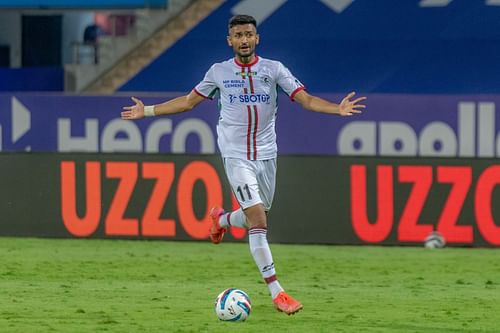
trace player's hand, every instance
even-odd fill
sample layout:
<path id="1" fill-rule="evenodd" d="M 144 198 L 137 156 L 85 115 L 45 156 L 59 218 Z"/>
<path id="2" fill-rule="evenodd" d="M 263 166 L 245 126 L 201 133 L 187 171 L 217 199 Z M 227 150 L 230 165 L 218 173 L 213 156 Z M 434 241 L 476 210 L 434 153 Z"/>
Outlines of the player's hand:
<path id="1" fill-rule="evenodd" d="M 357 113 L 361 113 L 362 111 L 366 106 L 363 104 L 358 104 L 361 102 L 367 99 L 365 98 L 367 97 L 360 97 L 352 101 L 350 100 L 354 97 L 355 93 L 356 92 L 351 92 L 343 99 L 339 105 L 339 114 L 343 116 L 350 116 Z"/>
<path id="2" fill-rule="evenodd" d="M 123 107 L 124 112 L 121 112 L 121 118 L 125 120 L 131 120 L 140 119 L 144 118 L 144 105 L 143 103 L 140 99 L 133 97 L 130 98 L 135 102 L 135 105 Z"/>

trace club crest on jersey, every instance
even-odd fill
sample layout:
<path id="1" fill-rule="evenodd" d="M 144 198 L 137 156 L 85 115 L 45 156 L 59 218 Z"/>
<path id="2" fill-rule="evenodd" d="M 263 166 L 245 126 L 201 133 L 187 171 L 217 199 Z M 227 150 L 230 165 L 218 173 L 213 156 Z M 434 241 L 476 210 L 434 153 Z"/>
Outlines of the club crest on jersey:
<path id="1" fill-rule="evenodd" d="M 272 85 L 271 84 L 271 80 L 270 77 L 266 76 L 263 76 L 260 78 L 262 83 L 268 86 Z"/>

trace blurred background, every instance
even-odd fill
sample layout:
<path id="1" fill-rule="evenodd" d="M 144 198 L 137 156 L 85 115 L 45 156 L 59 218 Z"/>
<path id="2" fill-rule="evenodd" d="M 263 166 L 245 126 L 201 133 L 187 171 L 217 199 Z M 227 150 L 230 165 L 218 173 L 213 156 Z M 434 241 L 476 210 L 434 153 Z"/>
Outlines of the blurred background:
<path id="1" fill-rule="evenodd" d="M 500 100 L 500 0 L 216 0 L 0 1 L 0 167 L 6 175 L 0 193 L 6 218 L 1 225 L 0 234 L 63 237 L 98 237 L 206 239 L 207 207 L 217 203 L 229 208 L 237 205 L 231 195 L 219 160 L 215 129 L 218 117 L 216 102 L 206 102 L 194 111 L 172 117 L 130 122 L 120 120 L 121 107 L 131 104 L 129 96 L 142 97 L 146 104 L 158 103 L 192 90 L 212 64 L 233 57 L 226 41 L 228 19 L 237 13 L 256 16 L 261 40 L 257 53 L 263 57 L 280 60 L 304 83 L 310 93 L 338 102 L 349 90 L 368 97 L 366 113 L 347 119 L 315 114 L 302 110 L 282 93 L 277 125 L 280 162 L 278 190 L 273 214 L 275 233 L 269 236 L 273 241 L 339 244 L 420 244 L 434 230 L 442 232 L 450 246 L 500 246 L 500 194 L 495 185 L 500 184 L 500 139 L 496 108 Z M 171 192 L 155 198 L 151 194 L 166 165 L 175 165 Z M 153 201 L 158 205 L 155 217 L 142 215 Z M 126 195 L 120 184 L 131 175 L 132 188 Z M 161 166 L 156 177 L 147 172 L 153 165 Z M 235 242 L 244 237 L 240 230 L 233 233 Z M 207 183 L 221 190 L 213 193 Z M 157 223 L 157 229 L 143 226 Z"/>
<path id="2" fill-rule="evenodd" d="M 381 0 L 377 1 L 353 0 L 190 1 L 186 0 L 110 1 L 0 1 L 0 65 L 2 69 L 2 91 L 50 91 L 111 93 L 118 91 L 189 91 L 212 63 L 232 56 L 225 44 L 228 17 L 237 13 L 251 13 L 257 18 L 262 41 L 259 50 L 265 57 L 281 59 L 315 92 L 343 92 L 350 86 L 364 92 L 403 93 L 498 93 L 499 77 L 498 61 L 500 30 L 500 2 L 495 0 Z M 105 73 L 113 74 L 112 80 Z"/>

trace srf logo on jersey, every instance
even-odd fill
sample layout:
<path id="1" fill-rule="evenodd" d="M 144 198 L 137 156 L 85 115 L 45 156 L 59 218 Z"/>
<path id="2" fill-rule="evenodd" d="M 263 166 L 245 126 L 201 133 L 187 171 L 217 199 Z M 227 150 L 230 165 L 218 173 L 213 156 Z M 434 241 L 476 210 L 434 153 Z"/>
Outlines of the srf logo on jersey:
<path id="1" fill-rule="evenodd" d="M 233 94 L 229 94 L 229 101 L 232 105 L 235 102 L 243 103 L 247 104 L 251 103 L 254 104 L 258 103 L 263 104 L 269 104 L 270 102 L 270 95 L 268 94 L 243 94 L 237 95 Z"/>

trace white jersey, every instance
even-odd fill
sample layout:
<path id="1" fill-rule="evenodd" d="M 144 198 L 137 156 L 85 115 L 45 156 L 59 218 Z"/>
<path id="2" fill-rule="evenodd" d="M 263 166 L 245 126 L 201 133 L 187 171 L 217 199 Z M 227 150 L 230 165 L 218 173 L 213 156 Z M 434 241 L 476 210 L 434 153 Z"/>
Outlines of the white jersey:
<path id="1" fill-rule="evenodd" d="M 275 121 L 277 113 L 277 89 L 278 85 L 293 101 L 295 94 L 305 88 L 281 62 L 257 57 L 250 64 L 241 64 L 235 58 L 212 65 L 201 82 L 194 88 L 194 92 L 203 97 L 212 99 L 217 96 L 219 100 L 220 117 L 217 128 L 219 148 L 223 157 L 236 158 L 251 160 L 265 160 L 277 157 L 277 149 L 275 127 Z"/>

